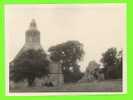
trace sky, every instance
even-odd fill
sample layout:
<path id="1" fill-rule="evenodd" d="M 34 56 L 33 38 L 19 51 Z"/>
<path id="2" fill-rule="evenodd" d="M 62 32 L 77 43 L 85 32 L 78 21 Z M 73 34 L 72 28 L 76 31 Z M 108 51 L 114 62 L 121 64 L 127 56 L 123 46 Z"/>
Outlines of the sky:
<path id="1" fill-rule="evenodd" d="M 37 27 L 41 34 L 41 44 L 44 50 L 47 52 L 48 48 L 55 45 L 65 42 L 69 40 L 77 40 L 83 44 L 84 45 L 83 50 L 84 48 L 85 53 L 84 57 L 82 61 L 80 61 L 81 69 L 81 71 L 84 71 L 90 61 L 94 60 L 100 63 L 101 56 L 108 48 L 115 47 L 119 50 L 120 50 L 124 48 L 126 29 L 126 5 L 124 4 L 64 4 L 66 5 L 60 4 L 49 4 L 27 5 L 29 4 L 23 5 L 18 4 L 14 5 L 5 5 L 5 32 L 6 36 L 5 37 L 8 60 L 10 61 L 13 60 L 13 59 L 23 46 L 25 42 L 25 32 L 29 27 L 29 25 L 32 19 L 36 19 Z"/>

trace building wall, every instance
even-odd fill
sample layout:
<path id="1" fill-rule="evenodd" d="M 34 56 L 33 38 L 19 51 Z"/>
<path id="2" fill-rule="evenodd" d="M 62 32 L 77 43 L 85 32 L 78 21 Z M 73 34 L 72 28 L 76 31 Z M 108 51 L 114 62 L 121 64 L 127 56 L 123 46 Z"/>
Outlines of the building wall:
<path id="1" fill-rule="evenodd" d="M 54 85 L 55 86 L 59 86 L 63 85 L 64 81 L 64 77 L 62 72 L 61 65 L 59 62 L 51 62 L 49 68 L 50 68 L 50 72 L 49 77 L 50 75 L 50 80 Z"/>

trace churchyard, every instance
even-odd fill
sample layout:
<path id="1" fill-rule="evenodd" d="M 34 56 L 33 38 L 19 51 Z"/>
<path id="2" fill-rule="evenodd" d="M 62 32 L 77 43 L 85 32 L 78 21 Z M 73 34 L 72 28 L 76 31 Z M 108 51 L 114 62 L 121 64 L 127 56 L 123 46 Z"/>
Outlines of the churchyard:
<path id="1" fill-rule="evenodd" d="M 69 40 L 65 42 L 51 46 L 48 50 L 49 54 L 41 47 L 40 40 L 40 32 L 37 28 L 36 21 L 33 19 L 30 24 L 29 26 L 30 26 L 28 30 L 26 30 L 25 34 L 26 38 L 25 43 L 21 50 L 11 62 L 9 62 L 9 91 L 12 92 L 122 92 L 122 82 L 123 76 L 122 78 L 123 72 L 123 59 L 122 50 L 118 51 L 117 48 L 113 47 L 109 48 L 103 53 L 102 52 L 99 64 L 96 60 L 89 61 L 87 66 L 84 66 L 78 62 L 83 61 L 83 59 L 85 52 L 83 46 L 84 44 L 77 40 Z M 85 67 L 85 69 L 82 73 L 81 68 Z"/>

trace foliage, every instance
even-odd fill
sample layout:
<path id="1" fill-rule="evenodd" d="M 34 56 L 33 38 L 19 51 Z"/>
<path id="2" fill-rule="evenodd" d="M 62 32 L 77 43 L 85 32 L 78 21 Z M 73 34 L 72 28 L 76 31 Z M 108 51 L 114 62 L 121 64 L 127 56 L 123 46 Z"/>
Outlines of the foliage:
<path id="1" fill-rule="evenodd" d="M 99 65 L 96 61 L 92 60 L 94 61 L 90 61 L 87 68 L 86 67 L 86 72 L 89 72 L 94 71 L 94 70 L 99 68 L 100 67 L 100 63 Z"/>
<path id="2" fill-rule="evenodd" d="M 81 67 L 77 64 L 82 58 L 84 53 L 83 49 L 83 45 L 80 42 L 76 41 L 67 41 L 67 42 L 51 47 L 50 47 L 48 51 L 49 51 L 51 55 L 51 59 L 54 61 L 59 61 L 62 65 L 62 70 L 64 74 L 64 77 L 65 83 L 67 79 L 68 81 L 68 78 L 70 78 L 74 76 L 74 73 L 75 75 L 77 71 L 78 74 L 82 74 L 81 73 L 79 69 Z M 76 79 L 77 80 L 79 76 L 77 76 Z M 69 74 L 71 76 L 68 76 L 68 72 Z M 71 79 L 70 79 L 71 82 L 73 80 Z M 74 81 L 75 79 L 75 78 L 73 79 Z"/>
<path id="3" fill-rule="evenodd" d="M 104 69 L 105 78 L 107 79 L 122 78 L 122 51 L 117 52 L 117 49 L 115 48 L 110 48 L 104 53 L 103 53 L 101 61 L 103 63 L 104 67 L 104 68 L 103 71 Z"/>
<path id="4" fill-rule="evenodd" d="M 44 50 L 29 50 L 24 52 L 21 55 L 13 61 L 11 62 L 10 67 L 10 72 L 11 76 L 10 79 L 16 82 L 26 79 L 28 80 L 28 82 L 29 86 L 33 85 L 33 80 L 34 82 L 35 77 L 41 77 L 48 74 L 49 70 L 48 68 L 49 62 L 46 58 L 46 54 L 42 51 Z"/>
<path id="5" fill-rule="evenodd" d="M 75 70 L 65 70 L 63 71 L 64 75 L 64 82 L 67 83 L 76 82 L 80 80 L 83 76 L 84 75 L 80 70 L 79 68 L 81 66 L 78 65 L 74 65 L 77 66 L 78 66 L 76 69 L 74 66 Z"/>

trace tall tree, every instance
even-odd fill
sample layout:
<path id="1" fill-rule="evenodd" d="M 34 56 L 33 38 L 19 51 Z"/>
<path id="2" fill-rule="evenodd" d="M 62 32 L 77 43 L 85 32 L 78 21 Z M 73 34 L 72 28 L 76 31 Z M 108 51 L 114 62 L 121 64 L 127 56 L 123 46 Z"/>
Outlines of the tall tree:
<path id="1" fill-rule="evenodd" d="M 74 72 L 78 71 L 77 72 L 81 70 L 79 70 L 80 66 L 79 67 L 78 63 L 82 58 L 84 53 L 83 48 L 83 46 L 80 42 L 76 41 L 67 41 L 67 42 L 54 46 L 50 47 L 48 51 L 50 52 L 51 56 L 51 58 L 52 60 L 60 62 L 62 65 L 62 70 L 64 73 L 64 80 L 66 80 L 68 76 L 68 72 L 69 74 L 70 75 L 70 73 Z M 70 77 L 69 75 L 69 79 Z"/>
<path id="2" fill-rule="evenodd" d="M 106 52 L 102 54 L 102 57 L 101 62 L 103 63 L 104 69 L 105 78 L 107 79 L 116 78 L 120 78 L 123 76 L 119 74 L 122 74 L 122 53 L 121 55 L 119 51 L 119 54 L 116 48 L 109 48 Z"/>
<path id="3" fill-rule="evenodd" d="M 29 50 L 23 53 L 17 58 L 12 62 L 11 61 L 10 68 L 10 73 L 11 75 L 10 79 L 16 82 L 19 81 L 24 80 L 22 79 L 27 79 L 28 81 L 28 85 L 31 86 L 33 85 L 33 80 L 34 82 L 35 77 L 41 77 L 47 75 L 49 73 L 49 69 L 48 68 L 49 62 L 46 58 L 46 54 L 41 50 Z"/>
<path id="4" fill-rule="evenodd" d="M 117 59 L 118 57 L 117 66 L 117 74 L 118 78 L 122 78 L 123 66 L 123 51 L 121 51 L 123 50 L 119 51 L 118 55 Z"/>

